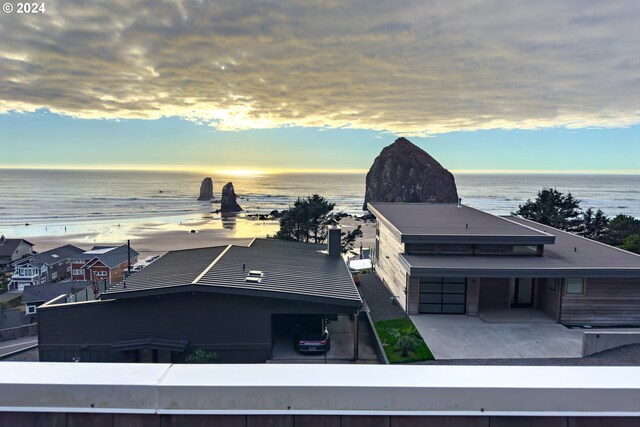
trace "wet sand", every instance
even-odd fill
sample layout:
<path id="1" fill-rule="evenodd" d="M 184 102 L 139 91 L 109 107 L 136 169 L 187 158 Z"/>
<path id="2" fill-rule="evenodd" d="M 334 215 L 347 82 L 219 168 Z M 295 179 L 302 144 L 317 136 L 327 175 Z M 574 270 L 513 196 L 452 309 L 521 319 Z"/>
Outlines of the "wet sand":
<path id="1" fill-rule="evenodd" d="M 28 236 L 23 237 L 37 246 L 33 249 L 40 252 L 67 244 L 72 244 L 87 250 L 96 245 L 122 245 L 129 239 L 133 248 L 144 257 L 176 250 L 216 246 L 229 244 L 246 245 L 254 238 L 264 238 L 275 233 L 279 228 L 278 221 L 270 220 L 266 221 L 249 219 L 239 216 L 225 219 L 211 217 L 189 218 L 179 222 L 164 222 L 160 219 L 134 224 L 97 224 L 93 227 L 86 226 L 81 233 L 57 233 Z M 375 240 L 375 223 L 361 221 L 351 216 L 340 221 L 344 231 L 350 231 L 359 225 L 363 226 L 363 238 L 358 240 L 354 246 L 354 250 L 358 251 L 361 243 L 363 248 L 373 247 Z M 191 233 L 192 229 L 197 233 Z"/>

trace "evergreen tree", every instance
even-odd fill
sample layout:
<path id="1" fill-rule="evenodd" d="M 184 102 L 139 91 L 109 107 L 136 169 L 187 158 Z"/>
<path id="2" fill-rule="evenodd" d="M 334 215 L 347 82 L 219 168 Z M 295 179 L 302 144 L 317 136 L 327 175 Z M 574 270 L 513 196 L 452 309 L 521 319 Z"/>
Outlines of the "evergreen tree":
<path id="1" fill-rule="evenodd" d="M 607 226 L 609 222 L 609 219 L 600 208 L 594 213 L 592 208 L 588 208 L 582 215 L 582 224 L 577 234 L 593 240 L 599 240 L 606 234 L 608 230 Z"/>
<path id="2" fill-rule="evenodd" d="M 330 202 L 322 196 L 315 194 L 304 199 L 299 198 L 292 207 L 285 211 L 280 221 L 280 230 L 276 233 L 275 237 L 283 240 L 291 240 L 308 243 L 321 243 L 325 241 L 327 233 L 326 226 L 335 220 L 332 214 L 335 204 Z"/>
<path id="3" fill-rule="evenodd" d="M 637 219 L 632 216 L 620 214 L 609 221 L 607 233 L 600 238 L 599 240 L 605 243 L 616 246 L 620 246 L 623 244 L 625 237 L 633 235 L 640 235 L 640 219 Z"/>
<path id="4" fill-rule="evenodd" d="M 358 238 L 363 236 L 362 228 L 359 224 L 354 230 L 347 232 L 341 232 L 341 247 L 342 253 L 347 253 L 353 249 L 355 242 Z"/>
<path id="5" fill-rule="evenodd" d="M 632 252 L 640 254 L 640 234 L 633 234 L 625 237 L 623 243 L 621 247 L 626 250 Z"/>
<path id="6" fill-rule="evenodd" d="M 537 195 L 535 201 L 529 200 L 523 204 L 519 205 L 519 209 L 512 214 L 563 230 L 570 231 L 575 231 L 581 222 L 579 205 L 581 201 L 574 198 L 570 192 L 565 195 L 554 188 L 543 188 Z"/>

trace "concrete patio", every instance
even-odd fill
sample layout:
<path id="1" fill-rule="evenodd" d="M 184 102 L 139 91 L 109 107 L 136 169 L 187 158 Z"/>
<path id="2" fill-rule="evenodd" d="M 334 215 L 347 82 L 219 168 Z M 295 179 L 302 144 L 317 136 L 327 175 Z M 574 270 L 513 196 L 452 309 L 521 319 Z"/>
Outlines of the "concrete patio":
<path id="1" fill-rule="evenodd" d="M 564 358 L 581 357 L 582 343 L 582 331 L 568 329 L 559 324 L 536 317 L 536 321 L 527 323 L 518 317 L 512 321 L 499 315 L 490 316 L 491 323 L 485 322 L 479 317 L 460 315 L 415 315 L 410 317 L 436 358 L 440 360 L 453 359 L 498 359 L 521 358 Z"/>

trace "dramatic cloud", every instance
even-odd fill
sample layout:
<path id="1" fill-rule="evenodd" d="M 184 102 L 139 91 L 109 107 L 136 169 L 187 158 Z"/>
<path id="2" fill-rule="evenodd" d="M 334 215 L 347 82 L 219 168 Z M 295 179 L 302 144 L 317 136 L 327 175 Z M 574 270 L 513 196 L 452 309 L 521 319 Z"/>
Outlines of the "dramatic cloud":
<path id="1" fill-rule="evenodd" d="M 44 109 L 81 118 L 151 118 L 178 116 L 226 130 L 297 125 L 365 128 L 404 134 L 423 134 L 494 128 L 621 126 L 640 123 L 640 2 L 587 0 L 512 1 L 338 0 L 171 1 L 151 0 L 137 2 L 107 0 L 94 2 L 66 1 L 46 2 L 47 12 L 42 15 L 0 14 L 0 112 Z"/>

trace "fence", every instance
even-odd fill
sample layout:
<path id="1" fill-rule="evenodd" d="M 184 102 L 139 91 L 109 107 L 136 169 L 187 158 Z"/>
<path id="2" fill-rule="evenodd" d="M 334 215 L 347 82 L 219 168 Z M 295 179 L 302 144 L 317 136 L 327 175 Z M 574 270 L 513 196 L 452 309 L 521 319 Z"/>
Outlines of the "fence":
<path id="1" fill-rule="evenodd" d="M 33 336 L 37 335 L 37 323 L 30 324 L 12 328 L 2 329 L 0 331 L 0 341 L 4 341 L 9 340 L 20 338 L 27 336 Z"/>
<path id="2" fill-rule="evenodd" d="M 90 286 L 86 288 L 75 294 L 70 295 L 66 300 L 67 303 L 77 302 L 88 301 L 96 300 L 100 294 L 105 292 L 109 288 L 109 284 L 104 280 L 96 282 L 94 286 Z"/>

